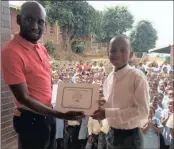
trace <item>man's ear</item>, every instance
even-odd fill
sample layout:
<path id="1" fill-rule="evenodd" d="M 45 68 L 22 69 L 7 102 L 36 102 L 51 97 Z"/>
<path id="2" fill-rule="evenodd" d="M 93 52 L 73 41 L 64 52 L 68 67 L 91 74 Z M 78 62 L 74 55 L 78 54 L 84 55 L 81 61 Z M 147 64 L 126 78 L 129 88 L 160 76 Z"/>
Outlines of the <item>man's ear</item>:
<path id="1" fill-rule="evenodd" d="M 21 16 L 19 15 L 18 14 L 16 20 L 17 18 L 17 24 L 20 25 L 21 23 Z"/>

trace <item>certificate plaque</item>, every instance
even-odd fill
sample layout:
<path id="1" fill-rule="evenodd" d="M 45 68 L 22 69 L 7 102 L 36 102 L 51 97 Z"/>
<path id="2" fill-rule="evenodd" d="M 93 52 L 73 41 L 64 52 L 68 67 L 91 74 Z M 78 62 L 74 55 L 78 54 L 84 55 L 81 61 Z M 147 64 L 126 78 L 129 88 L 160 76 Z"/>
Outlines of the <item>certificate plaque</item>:
<path id="1" fill-rule="evenodd" d="M 56 106 L 56 110 L 64 113 L 70 111 L 78 111 L 76 112 L 82 111 L 86 114 L 84 115 L 92 115 L 94 111 L 98 110 L 99 90 L 100 85 L 96 84 L 63 84 L 59 84 L 59 85 L 57 93 Z"/>

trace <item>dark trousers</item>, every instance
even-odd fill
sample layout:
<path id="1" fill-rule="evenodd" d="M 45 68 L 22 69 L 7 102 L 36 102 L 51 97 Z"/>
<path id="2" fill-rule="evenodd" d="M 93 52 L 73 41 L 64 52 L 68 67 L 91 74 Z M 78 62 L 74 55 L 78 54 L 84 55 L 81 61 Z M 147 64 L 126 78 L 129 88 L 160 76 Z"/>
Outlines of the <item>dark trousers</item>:
<path id="1" fill-rule="evenodd" d="M 80 149 L 85 149 L 86 143 L 87 143 L 87 139 L 80 139 L 82 140 L 78 140 L 80 145 Z"/>
<path id="2" fill-rule="evenodd" d="M 40 115 L 34 113 L 26 110 L 19 109 L 19 110 L 21 113 L 21 115 L 19 116 L 14 116 L 13 118 L 13 122 L 14 128 L 18 135 L 18 149 L 56 149 L 56 143 L 55 134 L 56 130 L 55 119 L 50 117 L 47 117 Z"/>
<path id="3" fill-rule="evenodd" d="M 57 143 L 57 148 L 55 149 L 64 149 L 64 141 L 61 137 L 61 139 L 56 139 Z"/>
<path id="4" fill-rule="evenodd" d="M 110 128 L 110 130 L 107 136 L 107 149 L 142 149 L 143 147 L 143 134 L 140 128 L 137 128 L 129 130 L 124 130 L 112 128 Z"/>
<path id="5" fill-rule="evenodd" d="M 69 145 L 65 148 L 67 149 L 80 149 L 80 143 L 78 139 L 80 128 L 80 126 L 68 126 L 66 131 L 67 135 L 66 133 L 66 139 L 65 144 Z"/>

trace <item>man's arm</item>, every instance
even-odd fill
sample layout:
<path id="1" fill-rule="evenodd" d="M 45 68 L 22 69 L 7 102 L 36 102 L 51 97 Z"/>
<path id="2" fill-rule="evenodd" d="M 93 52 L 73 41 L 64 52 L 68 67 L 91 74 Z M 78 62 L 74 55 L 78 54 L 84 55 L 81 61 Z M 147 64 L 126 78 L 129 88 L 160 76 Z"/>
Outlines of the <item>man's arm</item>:
<path id="1" fill-rule="evenodd" d="M 15 97 L 18 101 L 18 102 L 27 107 L 38 113 L 43 114 L 41 115 L 56 117 L 62 119 L 63 117 L 63 113 L 57 112 L 57 111 L 52 109 L 51 107 L 47 107 L 47 106 L 41 103 L 29 96 L 27 85 L 26 83 L 19 83 L 21 84 L 9 85 L 9 86 Z"/>
<path id="2" fill-rule="evenodd" d="M 106 108 L 105 113 L 105 114 L 107 118 L 118 119 L 123 123 L 137 119 L 140 120 L 148 117 L 149 107 L 150 102 L 149 91 L 149 87 L 146 79 L 145 76 L 143 78 L 142 75 L 139 75 L 135 77 L 135 91 L 133 99 L 134 99 L 135 107 L 129 107 L 125 109 L 113 108 Z"/>
<path id="3" fill-rule="evenodd" d="M 24 65 L 23 61 L 18 53 L 14 52 L 13 50 L 9 49 L 10 50 L 6 50 L 2 51 L 2 58 L 1 62 L 2 66 L 2 73 L 4 80 L 9 86 L 13 93 L 15 97 L 20 103 L 34 111 L 42 115 L 50 116 L 62 119 L 71 119 L 75 116 L 79 116 L 81 114 L 75 112 L 61 113 L 54 110 L 49 107 L 48 107 L 29 96 L 28 88 L 26 83 L 26 79 L 24 73 Z"/>

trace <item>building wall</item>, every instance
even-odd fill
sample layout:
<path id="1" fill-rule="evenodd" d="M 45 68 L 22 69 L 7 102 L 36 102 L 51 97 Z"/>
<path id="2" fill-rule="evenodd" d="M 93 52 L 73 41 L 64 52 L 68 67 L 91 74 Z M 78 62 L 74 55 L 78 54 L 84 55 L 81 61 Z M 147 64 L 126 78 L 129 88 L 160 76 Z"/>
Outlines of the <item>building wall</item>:
<path id="1" fill-rule="evenodd" d="M 4 149 L 17 149 L 17 136 L 13 128 L 12 121 L 14 106 L 13 102 L 14 98 L 14 97 L 8 87 L 4 82 L 1 76 L 1 148 Z M 1 45 L 1 49 L 10 39 L 11 41 L 11 25 L 10 12 L 9 5 L 8 1 L 1 1 Z"/>

